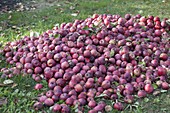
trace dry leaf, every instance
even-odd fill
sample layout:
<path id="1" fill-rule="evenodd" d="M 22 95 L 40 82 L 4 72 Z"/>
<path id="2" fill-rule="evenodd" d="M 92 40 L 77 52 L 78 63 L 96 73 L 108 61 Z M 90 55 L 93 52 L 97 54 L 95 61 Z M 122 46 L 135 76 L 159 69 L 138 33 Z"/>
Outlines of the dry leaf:
<path id="1" fill-rule="evenodd" d="M 11 14 L 8 18 L 9 19 L 13 18 L 12 17 Z"/>
<path id="2" fill-rule="evenodd" d="M 11 88 L 13 88 L 19 85 L 15 83 L 16 84 L 13 84 Z"/>
<path id="3" fill-rule="evenodd" d="M 70 6 L 70 10 L 74 10 L 76 8 L 74 6 Z"/>
<path id="4" fill-rule="evenodd" d="M 7 85 L 15 83 L 11 80 L 9 79 L 6 80 L 5 81 L 4 79 L 3 84 Z"/>
<path id="5" fill-rule="evenodd" d="M 13 29 L 16 29 L 18 27 L 16 26 L 12 26 Z"/>
<path id="6" fill-rule="evenodd" d="M 30 33 L 30 37 L 34 37 L 32 36 L 38 37 L 40 34 L 37 32 L 31 31 Z"/>
<path id="7" fill-rule="evenodd" d="M 77 13 L 72 13 L 71 16 L 77 16 L 79 14 Z"/>
<path id="8" fill-rule="evenodd" d="M 155 96 L 159 95 L 161 92 L 159 91 L 154 91 L 153 94 Z"/>

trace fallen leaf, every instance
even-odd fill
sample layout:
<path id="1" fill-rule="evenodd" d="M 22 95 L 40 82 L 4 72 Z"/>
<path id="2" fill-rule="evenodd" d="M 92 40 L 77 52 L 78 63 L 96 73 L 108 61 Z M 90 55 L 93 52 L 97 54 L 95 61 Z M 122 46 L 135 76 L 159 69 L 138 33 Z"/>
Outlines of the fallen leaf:
<path id="1" fill-rule="evenodd" d="M 12 17 L 11 14 L 8 18 L 9 19 L 13 18 Z"/>
<path id="2" fill-rule="evenodd" d="M 17 94 L 19 91 L 19 89 L 15 89 L 14 94 Z"/>
<path id="3" fill-rule="evenodd" d="M 0 83 L 0 87 L 4 87 L 9 85 L 1 84 Z"/>
<path id="4" fill-rule="evenodd" d="M 0 35 L 1 37 L 5 36 L 5 33 L 1 33 Z"/>
<path id="5" fill-rule="evenodd" d="M 13 88 L 19 85 L 15 83 L 16 84 L 13 84 L 11 88 Z"/>
<path id="6" fill-rule="evenodd" d="M 32 0 L 34 1 L 29 1 L 32 3 L 36 3 L 36 1 Z"/>
<path id="7" fill-rule="evenodd" d="M 167 92 L 167 90 L 162 90 L 159 92 L 163 93 Z"/>
<path id="8" fill-rule="evenodd" d="M 7 85 L 15 83 L 11 80 L 9 79 L 6 80 L 5 81 L 4 79 L 3 84 Z"/>
<path id="9" fill-rule="evenodd" d="M 3 104 L 7 104 L 7 98 L 0 98 L 0 106 L 5 105 Z"/>
<path id="10" fill-rule="evenodd" d="M 12 26 L 13 29 L 16 29 L 18 27 L 16 26 Z"/>
<path id="11" fill-rule="evenodd" d="M 64 10 L 63 8 L 59 8 L 61 14 L 62 12 L 63 14 Z"/>
<path id="12" fill-rule="evenodd" d="M 25 85 L 25 87 L 30 87 L 32 85 Z"/>
<path id="13" fill-rule="evenodd" d="M 108 95 L 101 93 L 103 94 L 101 94 L 98 96 L 95 97 L 97 98 L 104 97 Z"/>
<path id="14" fill-rule="evenodd" d="M 159 95 L 161 92 L 159 91 L 154 91 L 153 94 L 155 96 Z"/>
<path id="15" fill-rule="evenodd" d="M 76 8 L 74 6 L 70 6 L 70 10 L 74 10 Z"/>
<path id="16" fill-rule="evenodd" d="M 60 5 L 62 4 L 57 4 L 58 7 L 62 6 Z"/>
<path id="17" fill-rule="evenodd" d="M 11 11 L 7 12 L 10 14 L 13 12 Z"/>
<path id="18" fill-rule="evenodd" d="M 163 3 L 167 2 L 165 1 L 167 0 L 162 0 Z"/>
<path id="19" fill-rule="evenodd" d="M 139 14 L 142 14 L 143 12 L 143 10 L 139 10 Z"/>
<path id="20" fill-rule="evenodd" d="M 147 98 L 144 98 L 145 103 L 146 102 L 149 102 L 149 98 L 145 97 Z"/>
<path id="21" fill-rule="evenodd" d="M 79 14 L 77 13 L 72 13 L 71 16 L 77 16 Z"/>
<path id="22" fill-rule="evenodd" d="M 40 34 L 37 32 L 31 31 L 30 33 L 30 37 L 34 37 L 32 36 L 38 37 Z"/>

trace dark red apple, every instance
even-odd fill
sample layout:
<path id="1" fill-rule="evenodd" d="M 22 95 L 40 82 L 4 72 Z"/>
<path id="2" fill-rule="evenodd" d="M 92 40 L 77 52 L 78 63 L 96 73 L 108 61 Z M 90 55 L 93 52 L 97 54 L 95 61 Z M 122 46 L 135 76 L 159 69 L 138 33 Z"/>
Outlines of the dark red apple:
<path id="1" fill-rule="evenodd" d="M 116 103 L 115 103 L 113 107 L 115 107 L 113 108 L 119 111 L 122 111 L 124 108 L 122 103 L 118 102 Z"/>
<path id="2" fill-rule="evenodd" d="M 145 91 L 148 93 L 152 93 L 154 89 L 155 88 L 151 85 L 153 84 L 146 84 L 144 87 Z"/>
<path id="3" fill-rule="evenodd" d="M 169 84 L 166 82 L 162 82 L 162 89 L 167 90 L 169 89 Z"/>
<path id="4" fill-rule="evenodd" d="M 166 69 L 162 67 L 158 67 L 157 70 L 159 76 L 165 76 L 167 74 L 167 70 Z"/>

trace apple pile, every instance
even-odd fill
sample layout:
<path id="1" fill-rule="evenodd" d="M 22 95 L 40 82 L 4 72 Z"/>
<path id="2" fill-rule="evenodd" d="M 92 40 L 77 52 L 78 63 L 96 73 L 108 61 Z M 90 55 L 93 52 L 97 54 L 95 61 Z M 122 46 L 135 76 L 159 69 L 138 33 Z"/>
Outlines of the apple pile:
<path id="1" fill-rule="evenodd" d="M 31 75 L 34 80 L 38 82 L 34 89 L 40 90 L 43 86 L 40 80 L 47 80 L 49 90 L 39 97 L 34 106 L 35 110 L 39 110 L 46 106 L 51 107 L 53 112 L 70 113 L 73 107 L 77 107 L 79 112 L 84 112 L 84 107 L 88 108 L 88 113 L 104 112 L 112 109 L 123 110 L 126 103 L 130 104 L 134 102 L 135 96 L 139 98 L 143 98 L 152 93 L 158 89 L 169 90 L 170 52 L 170 25 L 167 18 L 160 20 L 160 18 L 151 16 L 145 17 L 138 14 L 134 16 L 127 14 L 123 17 L 119 15 L 101 14 L 103 15 L 94 14 L 93 16 L 84 20 L 76 20 L 72 23 L 63 23 L 59 26 L 55 26 L 52 30 L 48 30 L 37 37 L 33 36 L 32 37 L 26 36 L 23 38 L 14 42 L 8 42 L 0 52 L 0 53 L 4 55 L 7 63 L 8 63 L 14 66 L 9 69 L 4 68 L 0 70 L 4 73 L 1 77 L 12 77 L 20 73 Z M 108 106 L 105 102 L 108 100 L 113 102 L 112 106 Z"/>

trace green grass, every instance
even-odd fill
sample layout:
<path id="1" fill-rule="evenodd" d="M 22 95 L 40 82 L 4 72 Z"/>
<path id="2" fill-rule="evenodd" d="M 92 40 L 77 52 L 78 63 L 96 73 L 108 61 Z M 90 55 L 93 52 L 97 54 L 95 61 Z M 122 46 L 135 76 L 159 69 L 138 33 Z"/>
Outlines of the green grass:
<path id="1" fill-rule="evenodd" d="M 47 7 L 49 6 L 42 6 L 42 7 L 32 11 L 16 12 L 14 11 L 11 13 L 0 14 L 0 42 L 4 44 L 8 41 L 12 41 L 20 38 L 25 35 L 29 35 L 31 31 L 35 31 L 41 33 L 47 30 L 52 28 L 55 24 L 65 22 L 71 22 L 76 19 L 84 19 L 90 16 L 95 13 L 104 14 L 102 13 L 113 14 L 119 14 L 123 16 L 124 14 L 129 13 L 134 15 L 139 13 L 144 16 L 152 15 L 161 17 L 162 18 L 170 18 L 170 1 L 168 0 L 165 3 L 160 0 L 102 0 L 58 0 L 58 2 L 55 2 L 53 6 Z M 35 112 L 32 107 L 35 97 L 42 91 L 35 91 L 33 88 L 35 83 L 30 76 L 24 77 L 20 75 L 11 79 L 18 85 L 15 87 L 0 87 L 0 98 L 4 97 L 8 100 L 7 104 L 0 107 L 0 112 L 5 113 L 30 113 Z M 166 113 L 170 111 L 170 91 L 163 93 L 158 96 L 149 96 L 143 100 L 138 99 L 136 104 L 131 105 L 132 109 L 128 108 L 123 113 L 158 113 L 156 112 L 162 113 Z M 1 61 L 0 68 L 8 66 L 7 64 Z M 79 12 L 78 17 L 71 16 L 72 13 L 76 13 Z M 44 109 L 47 113 L 51 111 Z M 0 79 L 0 84 L 3 80 L 5 79 Z M 39 0 L 39 3 L 42 3 L 42 0 Z M 70 10 L 70 7 L 75 8 Z M 15 25 L 17 28 L 14 29 Z M 116 112 L 115 110 L 111 113 Z M 8 18 L 11 16 L 10 20 Z M 45 87 L 43 90 L 47 89 Z"/>

